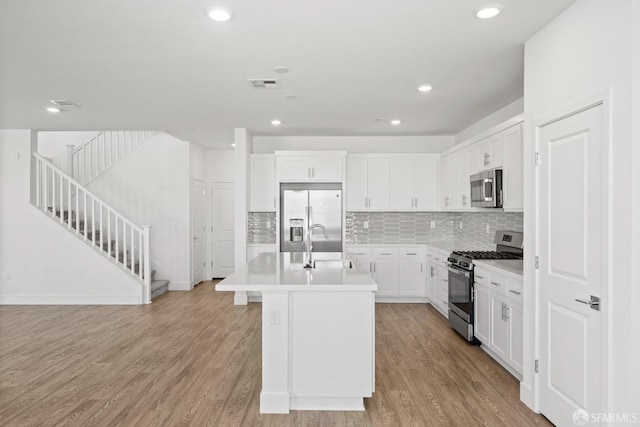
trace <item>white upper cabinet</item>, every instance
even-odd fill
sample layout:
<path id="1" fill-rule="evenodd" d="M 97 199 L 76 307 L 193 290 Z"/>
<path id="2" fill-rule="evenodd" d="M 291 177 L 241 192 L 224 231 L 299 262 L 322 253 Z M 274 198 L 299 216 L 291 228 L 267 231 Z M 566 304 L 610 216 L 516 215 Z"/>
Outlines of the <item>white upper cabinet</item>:
<path id="1" fill-rule="evenodd" d="M 477 143 L 477 160 L 478 170 L 485 170 L 497 168 L 502 166 L 503 156 L 503 133 L 498 133 L 482 140 Z"/>
<path id="2" fill-rule="evenodd" d="M 318 152 L 312 152 L 302 155 L 281 154 L 276 151 L 276 174 L 278 182 L 343 182 L 343 163 L 344 155 Z"/>
<path id="3" fill-rule="evenodd" d="M 363 211 L 376 210 L 380 211 L 389 209 L 389 160 L 382 158 L 348 158 L 346 170 L 346 209 L 350 211 Z"/>
<path id="4" fill-rule="evenodd" d="M 390 167 L 390 188 L 391 192 L 390 199 L 391 209 L 395 211 L 440 210 L 438 202 L 439 198 L 439 178 L 439 160 L 437 155 L 424 155 L 419 157 L 413 156 L 410 158 L 395 158 L 391 160 Z"/>
<path id="5" fill-rule="evenodd" d="M 445 156 L 442 160 L 443 168 L 443 192 L 442 205 L 444 209 L 451 210 L 462 210 L 471 209 L 470 200 L 470 177 L 475 171 L 475 159 L 476 151 L 475 147 L 470 147 Z"/>
<path id="6" fill-rule="evenodd" d="M 276 172 L 275 157 L 272 155 L 252 155 L 250 162 L 250 211 L 276 211 Z"/>
<path id="7" fill-rule="evenodd" d="M 503 208 L 506 210 L 523 210 L 523 154 L 522 125 L 520 124 L 510 128 L 503 132 L 504 155 L 503 162 Z"/>
<path id="8" fill-rule="evenodd" d="M 391 209 L 396 210 L 413 210 L 415 203 L 415 167 L 414 160 L 410 158 L 401 158 L 399 159 L 392 159 L 390 165 L 390 190 L 391 188 L 390 201 Z"/>
<path id="9" fill-rule="evenodd" d="M 424 158 L 416 159 L 414 163 L 416 168 L 415 174 L 416 180 L 415 194 L 416 200 L 416 204 L 415 209 L 422 211 L 428 211 L 439 210 L 440 206 L 439 202 L 440 198 L 440 161 L 439 156 L 433 155 Z"/>

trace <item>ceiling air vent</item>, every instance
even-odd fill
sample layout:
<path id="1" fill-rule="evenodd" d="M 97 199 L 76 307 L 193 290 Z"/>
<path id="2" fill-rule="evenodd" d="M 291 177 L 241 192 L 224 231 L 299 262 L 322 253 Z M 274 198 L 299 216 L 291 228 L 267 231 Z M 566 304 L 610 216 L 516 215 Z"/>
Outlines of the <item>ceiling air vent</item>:
<path id="1" fill-rule="evenodd" d="M 79 108 L 79 105 L 76 104 L 68 100 L 50 100 L 51 103 L 59 107 L 66 108 Z"/>
<path id="2" fill-rule="evenodd" d="M 249 82 L 253 88 L 260 89 L 274 88 L 278 88 L 280 87 L 277 79 L 249 79 Z"/>

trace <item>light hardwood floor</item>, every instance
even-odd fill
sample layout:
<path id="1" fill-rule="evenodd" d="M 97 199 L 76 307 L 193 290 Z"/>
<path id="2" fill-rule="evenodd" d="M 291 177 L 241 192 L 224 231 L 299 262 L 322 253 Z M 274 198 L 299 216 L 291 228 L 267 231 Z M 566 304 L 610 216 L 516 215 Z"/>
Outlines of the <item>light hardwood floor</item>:
<path id="1" fill-rule="evenodd" d="M 293 412 L 288 415 L 259 415 L 259 394 L 261 386 L 261 305 L 254 303 L 244 306 L 234 306 L 232 293 L 213 292 L 213 282 L 207 282 L 190 292 L 168 292 L 148 306 L 0 306 L 0 426 L 34 426 L 191 425 L 200 426 L 245 425 L 301 426 L 330 425 L 496 426 L 549 425 L 545 418 L 532 412 L 518 400 L 518 382 L 481 350 L 466 343 L 450 329 L 444 318 L 426 304 L 377 304 L 376 309 L 376 391 L 373 398 L 366 400 L 366 412 Z"/>

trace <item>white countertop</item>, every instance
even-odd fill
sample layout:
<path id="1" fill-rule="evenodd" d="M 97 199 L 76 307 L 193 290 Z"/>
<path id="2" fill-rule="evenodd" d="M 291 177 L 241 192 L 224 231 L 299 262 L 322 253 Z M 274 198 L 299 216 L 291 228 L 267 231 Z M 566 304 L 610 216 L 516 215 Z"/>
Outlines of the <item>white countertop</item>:
<path id="1" fill-rule="evenodd" d="M 482 267 L 484 266 L 496 270 L 500 270 L 508 272 L 517 275 L 521 277 L 523 274 L 523 260 L 474 260 L 473 262 L 476 267 Z"/>
<path id="2" fill-rule="evenodd" d="M 350 269 L 333 268 L 313 269 L 303 269 L 303 253 L 280 253 L 274 254 L 264 253 L 255 258 L 242 268 L 236 271 L 215 286 L 216 291 L 369 291 L 377 291 L 377 285 L 367 270 L 361 268 L 357 260 L 353 260 L 354 268 Z M 313 253 L 314 259 L 340 259 L 343 253 Z"/>

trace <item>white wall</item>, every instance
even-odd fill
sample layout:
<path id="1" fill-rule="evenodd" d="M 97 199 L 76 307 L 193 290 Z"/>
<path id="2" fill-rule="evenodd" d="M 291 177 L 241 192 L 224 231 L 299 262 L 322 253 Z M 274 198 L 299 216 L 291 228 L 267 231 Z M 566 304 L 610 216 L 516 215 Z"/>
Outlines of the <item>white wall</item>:
<path id="1" fill-rule="evenodd" d="M 234 150 L 205 150 L 205 166 L 207 182 L 234 182 Z"/>
<path id="2" fill-rule="evenodd" d="M 45 157 L 51 158 L 54 164 L 63 170 L 67 170 L 66 144 L 76 146 L 87 141 L 97 134 L 97 131 L 71 131 L 67 132 L 51 131 L 41 131 L 37 133 L 38 145 L 37 149 L 38 153 Z"/>
<path id="3" fill-rule="evenodd" d="M 205 152 L 204 148 L 197 144 L 193 143 L 189 143 L 190 163 L 190 175 L 192 179 L 205 180 Z"/>
<path id="4" fill-rule="evenodd" d="M 454 145 L 454 136 L 449 136 L 253 136 L 253 153 L 264 154 L 270 154 L 277 150 L 344 150 L 350 153 L 412 153 L 416 152 L 429 153 L 439 153 Z"/>
<path id="5" fill-rule="evenodd" d="M 524 98 L 520 98 L 515 101 L 498 110 L 482 119 L 456 134 L 454 138 L 456 144 L 463 142 L 512 118 L 523 113 L 524 109 Z"/>
<path id="6" fill-rule="evenodd" d="M 631 259 L 636 260 L 640 259 L 640 166 L 640 114 L 640 2 L 635 1 L 633 5 L 632 25 L 633 31 L 632 85 L 633 89 L 632 93 L 633 99 L 632 113 L 633 121 L 632 135 L 633 147 L 633 178 L 632 182 L 633 214 L 632 227 L 633 249 Z M 632 337 L 632 347 L 631 360 L 640 361 L 640 310 L 634 309 L 630 336 Z M 640 363 L 633 364 L 632 381 L 633 388 L 630 399 L 631 402 L 640 402 Z M 635 280 L 631 301 L 640 301 L 640 280 Z"/>
<path id="7" fill-rule="evenodd" d="M 29 203 L 30 185 L 30 152 L 36 149 L 35 134 L 27 130 L 0 130 L 0 304 L 141 304 L 141 285 L 87 245 L 40 212 Z M 16 159 L 17 152 L 21 158 Z"/>
<path id="8" fill-rule="evenodd" d="M 632 310 L 637 312 L 637 290 L 640 285 L 637 274 L 632 276 L 632 266 L 638 265 L 637 258 L 632 260 L 631 232 L 640 220 L 637 210 L 632 223 L 631 195 L 638 192 L 632 188 L 632 79 L 631 56 L 634 49 L 636 57 L 640 45 L 632 46 L 632 28 L 640 26 L 637 12 L 632 15 L 632 0 L 603 1 L 599 0 L 579 0 L 526 43 L 525 54 L 525 196 L 525 213 L 534 209 L 533 193 L 534 183 L 533 159 L 534 151 L 534 130 L 531 124 L 538 118 L 604 89 L 611 88 L 612 94 L 611 137 L 612 151 L 611 166 L 612 173 L 611 198 L 612 228 L 611 280 L 608 295 L 603 296 L 610 316 L 608 326 L 609 336 L 608 355 L 610 376 L 608 386 L 610 411 L 621 412 L 633 409 L 638 411 L 638 401 L 632 398 L 632 384 L 640 382 L 640 378 L 632 378 L 632 366 L 638 363 L 638 358 L 632 359 L 630 333 L 630 328 L 638 328 L 638 321 L 633 325 Z M 525 290 L 532 296 L 534 275 L 532 256 L 525 263 Z M 533 384 L 532 360 L 525 360 L 524 391 Z M 536 228 L 529 215 L 525 215 L 525 235 L 533 236 Z M 525 331 L 529 330 L 533 306 L 525 306 Z M 532 349 L 534 337 L 527 335 L 525 346 L 525 354 Z M 527 238 L 525 252 L 531 253 L 533 240 Z M 640 69 L 634 69 L 636 76 Z"/>
<path id="9" fill-rule="evenodd" d="M 163 133 L 157 133 L 89 184 L 88 188 L 113 207 L 138 225 L 151 225 L 151 252 L 152 268 L 157 270 L 156 278 L 170 280 L 170 290 L 191 290 L 190 253 L 191 249 L 190 216 L 190 144 Z"/>

